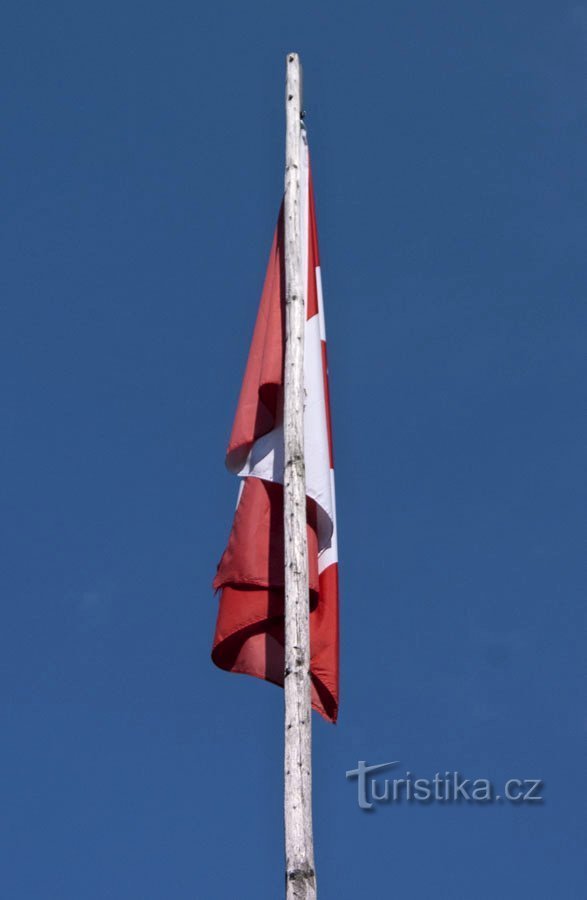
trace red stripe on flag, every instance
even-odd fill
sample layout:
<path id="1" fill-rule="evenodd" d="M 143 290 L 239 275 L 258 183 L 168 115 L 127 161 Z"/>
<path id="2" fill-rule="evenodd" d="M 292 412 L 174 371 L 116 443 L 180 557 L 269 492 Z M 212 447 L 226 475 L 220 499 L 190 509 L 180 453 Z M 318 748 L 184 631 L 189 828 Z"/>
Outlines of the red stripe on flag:
<path id="1" fill-rule="evenodd" d="M 317 222 L 315 208 L 315 200 L 312 176 L 310 168 L 309 179 L 309 234 L 310 254 L 314 256 L 315 266 L 320 266 L 319 246 L 318 241 Z"/>
<path id="2" fill-rule="evenodd" d="M 284 286 L 283 205 L 278 218 L 256 322 L 228 448 L 226 462 L 230 469 L 237 471 L 241 468 L 255 440 L 273 430 L 282 404 L 281 389 L 283 382 L 284 316 Z"/>
<path id="3" fill-rule="evenodd" d="M 308 320 L 318 314 L 318 298 L 316 278 L 316 267 L 320 265 L 314 200 L 311 173 L 310 171 L 309 178 L 308 224 L 309 233 L 308 238 L 308 264 L 307 313 L 306 317 Z"/>
<path id="4" fill-rule="evenodd" d="M 284 652 L 284 587 L 283 486 L 247 477 L 235 516 L 232 531 L 213 585 L 221 594 L 212 657 L 219 667 L 230 671 L 249 674 L 283 686 Z M 310 642 L 314 708 L 331 721 L 336 721 L 338 705 L 338 630 L 336 565 L 331 566 L 319 575 L 315 504 L 308 500 L 307 527 L 310 597 Z"/>

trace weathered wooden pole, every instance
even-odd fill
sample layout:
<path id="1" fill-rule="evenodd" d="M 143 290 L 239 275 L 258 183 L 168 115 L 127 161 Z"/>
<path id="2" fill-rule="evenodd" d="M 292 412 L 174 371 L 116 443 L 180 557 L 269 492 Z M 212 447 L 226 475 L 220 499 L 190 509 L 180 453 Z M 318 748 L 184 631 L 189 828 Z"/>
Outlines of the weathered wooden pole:
<path id="1" fill-rule="evenodd" d="M 289 53 L 286 62 L 286 152 L 284 209 L 285 271 L 284 448 L 285 614 L 285 670 L 284 685 L 285 707 L 284 802 L 286 872 L 286 900 L 313 900 L 316 896 L 312 823 L 311 730 L 308 563 L 306 523 L 306 497 L 304 451 L 304 381 L 305 281 L 302 265 L 301 205 L 303 201 L 301 188 L 302 162 L 302 73 L 298 54 Z"/>

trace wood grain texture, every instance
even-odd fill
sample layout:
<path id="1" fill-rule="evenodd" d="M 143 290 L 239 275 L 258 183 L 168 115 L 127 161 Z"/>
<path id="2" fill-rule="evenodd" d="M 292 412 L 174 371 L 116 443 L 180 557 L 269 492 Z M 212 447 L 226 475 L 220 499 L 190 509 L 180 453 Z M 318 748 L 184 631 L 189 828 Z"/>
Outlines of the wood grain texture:
<path id="1" fill-rule="evenodd" d="M 285 316 L 286 327 L 284 372 L 284 518 L 285 540 L 285 670 L 284 685 L 285 707 L 284 798 L 286 874 L 286 900 L 313 900 L 316 896 L 312 820 L 311 719 L 308 564 L 306 524 L 306 496 L 304 450 L 304 353 L 305 307 L 301 236 L 301 140 L 301 64 L 297 54 L 289 53 L 286 60 L 286 155 L 284 213 L 285 235 Z"/>

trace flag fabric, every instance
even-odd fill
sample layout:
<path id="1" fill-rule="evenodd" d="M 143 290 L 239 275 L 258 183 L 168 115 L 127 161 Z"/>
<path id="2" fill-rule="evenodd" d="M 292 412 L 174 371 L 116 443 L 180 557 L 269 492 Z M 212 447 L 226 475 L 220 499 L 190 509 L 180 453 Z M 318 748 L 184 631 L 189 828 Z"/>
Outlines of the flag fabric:
<path id="1" fill-rule="evenodd" d="M 212 657 L 217 666 L 233 672 L 245 673 L 283 686 L 284 674 L 283 387 L 285 299 L 283 206 L 279 215 L 249 355 L 226 458 L 227 467 L 242 479 L 231 534 L 212 585 L 220 594 Z M 337 719 L 339 690 L 338 633 L 338 566 L 332 441 L 323 303 L 314 200 L 306 136 L 303 129 L 301 179 L 301 229 L 306 311 L 304 355 L 304 425 L 309 576 L 311 686 L 313 707 L 332 723 Z"/>

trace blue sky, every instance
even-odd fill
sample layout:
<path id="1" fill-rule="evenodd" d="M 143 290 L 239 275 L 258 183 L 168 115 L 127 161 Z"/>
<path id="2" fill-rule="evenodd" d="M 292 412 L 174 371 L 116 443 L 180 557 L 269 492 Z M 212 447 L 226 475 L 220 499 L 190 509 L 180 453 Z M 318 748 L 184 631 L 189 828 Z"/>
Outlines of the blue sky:
<path id="1" fill-rule="evenodd" d="M 277 688 L 216 670 L 208 660 L 217 604 L 209 587 L 230 526 L 237 486 L 222 465 L 282 189 L 284 55 L 291 49 L 302 53 L 327 309 L 339 514 L 342 596 L 341 716 L 335 728 L 315 718 L 315 827 L 320 898 L 578 898 L 584 891 L 585 607 L 585 159 L 587 79 L 587 5 L 562 2 L 346 3 L 264 3 L 57 3 L 14 3 L 3 12 L 2 283 L 2 626 L 0 630 L 1 894 L 11 900 L 163 900 L 273 898 L 282 894 L 281 769 L 282 694 Z M 365 814 L 345 773 L 359 761 L 394 761 L 423 778 L 452 769 L 473 777 L 544 779 L 543 805 L 389 804 Z"/>

